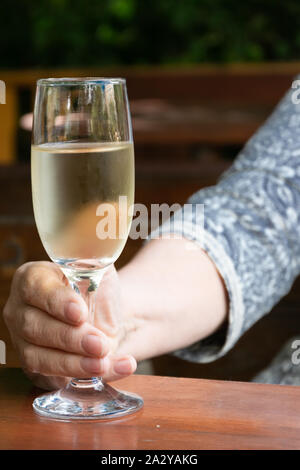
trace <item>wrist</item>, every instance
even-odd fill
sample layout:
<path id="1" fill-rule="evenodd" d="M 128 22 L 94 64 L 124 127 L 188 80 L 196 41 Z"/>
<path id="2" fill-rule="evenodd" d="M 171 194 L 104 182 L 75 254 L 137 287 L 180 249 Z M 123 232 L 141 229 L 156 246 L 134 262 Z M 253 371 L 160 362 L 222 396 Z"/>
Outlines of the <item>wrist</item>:
<path id="1" fill-rule="evenodd" d="M 130 337 L 135 339 L 135 357 L 139 360 L 173 351 L 187 346 L 214 333 L 224 322 L 227 316 L 228 306 L 227 292 L 222 279 L 215 266 L 207 254 L 196 244 L 185 239 L 171 239 L 167 240 L 152 240 L 142 249 L 130 263 L 120 270 L 119 274 L 121 283 L 123 303 Z"/>

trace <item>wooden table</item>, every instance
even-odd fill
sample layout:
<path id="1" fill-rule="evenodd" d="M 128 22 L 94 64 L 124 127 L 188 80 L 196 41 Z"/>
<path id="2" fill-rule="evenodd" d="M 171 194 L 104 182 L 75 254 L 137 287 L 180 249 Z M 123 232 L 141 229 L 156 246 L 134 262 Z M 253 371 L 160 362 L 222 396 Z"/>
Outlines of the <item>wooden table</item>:
<path id="1" fill-rule="evenodd" d="M 144 408 L 136 414 L 122 419 L 103 422 L 62 422 L 41 418 L 33 412 L 31 405 L 34 397 L 40 390 L 35 389 L 19 369 L 1 369 L 0 374 L 0 449 L 94 449 L 101 450 L 126 449 L 185 450 L 208 449 L 300 449 L 300 387 L 235 382 L 134 375 L 113 384 L 118 388 L 134 392 L 143 396 L 145 403 Z"/>

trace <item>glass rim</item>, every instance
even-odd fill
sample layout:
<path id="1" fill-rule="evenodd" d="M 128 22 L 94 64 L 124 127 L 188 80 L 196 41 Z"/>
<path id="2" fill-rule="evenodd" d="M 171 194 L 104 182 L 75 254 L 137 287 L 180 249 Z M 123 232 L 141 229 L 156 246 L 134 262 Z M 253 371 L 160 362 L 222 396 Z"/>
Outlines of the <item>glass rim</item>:
<path id="1" fill-rule="evenodd" d="M 64 85 L 68 86 L 77 85 L 94 84 L 94 85 L 106 83 L 104 84 L 126 84 L 126 78 L 114 77 L 61 77 L 57 78 L 51 77 L 49 78 L 42 78 L 37 81 L 37 86 L 53 86 Z"/>

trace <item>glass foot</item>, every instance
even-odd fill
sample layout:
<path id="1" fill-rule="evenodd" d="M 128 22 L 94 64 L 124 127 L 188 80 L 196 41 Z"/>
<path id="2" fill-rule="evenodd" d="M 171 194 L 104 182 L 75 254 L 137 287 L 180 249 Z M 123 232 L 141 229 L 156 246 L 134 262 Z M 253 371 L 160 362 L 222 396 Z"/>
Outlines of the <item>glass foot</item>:
<path id="1" fill-rule="evenodd" d="M 47 393 L 35 399 L 33 403 L 33 408 L 38 414 L 48 418 L 70 420 L 78 419 L 76 420 L 108 419 L 121 417 L 135 412 L 143 407 L 143 400 L 137 395 L 130 393 L 120 391 L 104 383 L 98 378 L 94 378 L 90 380 L 73 379 L 65 388 L 54 392 Z"/>

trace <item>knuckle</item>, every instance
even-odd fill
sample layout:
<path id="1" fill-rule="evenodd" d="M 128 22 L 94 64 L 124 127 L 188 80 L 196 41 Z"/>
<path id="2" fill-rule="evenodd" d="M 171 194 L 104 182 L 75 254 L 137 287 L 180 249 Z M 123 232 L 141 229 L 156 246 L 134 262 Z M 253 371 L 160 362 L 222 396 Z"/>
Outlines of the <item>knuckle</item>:
<path id="1" fill-rule="evenodd" d="M 32 269 L 32 267 L 36 264 L 33 262 L 28 262 L 19 266 L 16 270 L 14 274 L 14 280 L 17 281 L 22 281 L 23 277 L 27 275 L 28 270 Z"/>
<path id="2" fill-rule="evenodd" d="M 38 358 L 38 368 L 40 369 L 37 371 L 43 374 L 48 374 L 52 375 L 54 371 L 55 366 L 55 362 L 50 359 L 49 355 L 45 354 L 40 354 Z"/>
<path id="3" fill-rule="evenodd" d="M 60 328 L 59 333 L 59 343 L 64 346 L 67 350 L 74 350 L 76 346 L 77 341 L 76 340 L 76 333 L 72 327 L 64 327 L 64 326 Z"/>
<path id="4" fill-rule="evenodd" d="M 71 366 L 73 366 L 72 362 L 67 354 L 61 354 L 59 359 L 57 362 L 58 371 L 57 369 L 57 375 L 70 375 L 70 371 L 74 368 Z"/>
<path id="5" fill-rule="evenodd" d="M 46 278 L 43 282 L 43 288 L 47 294 L 45 297 L 45 303 L 46 311 L 50 313 L 51 314 L 57 313 L 57 312 L 59 308 L 59 301 L 61 297 L 61 289 L 55 284 Z"/>
<path id="6" fill-rule="evenodd" d="M 6 325 L 7 325 L 7 327 L 10 322 L 11 317 L 9 305 L 9 300 L 5 305 L 3 309 L 3 318 Z"/>
<path id="7" fill-rule="evenodd" d="M 29 344 L 24 346 L 22 351 L 21 356 L 22 361 L 28 371 L 32 372 L 36 371 L 36 356 L 34 348 L 32 345 Z"/>
<path id="8" fill-rule="evenodd" d="M 34 339 L 36 335 L 35 320 L 35 316 L 34 312 L 28 309 L 24 311 L 23 317 L 23 321 L 21 329 L 21 333 L 24 339 L 29 340 L 30 340 Z"/>
<path id="9" fill-rule="evenodd" d="M 21 297 L 25 303 L 30 304 L 33 298 L 33 295 L 35 291 L 34 287 L 39 276 L 39 274 L 38 270 L 34 265 L 30 265 L 25 271 L 18 283 L 19 288 L 19 292 Z"/>
<path id="10" fill-rule="evenodd" d="M 24 273 L 28 267 L 31 263 L 26 263 L 21 265 L 16 269 L 16 270 L 14 274 L 14 280 L 20 281 L 19 280 L 23 278 Z"/>

